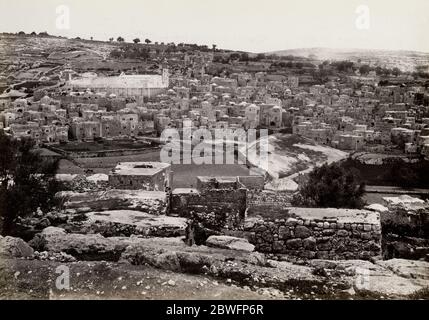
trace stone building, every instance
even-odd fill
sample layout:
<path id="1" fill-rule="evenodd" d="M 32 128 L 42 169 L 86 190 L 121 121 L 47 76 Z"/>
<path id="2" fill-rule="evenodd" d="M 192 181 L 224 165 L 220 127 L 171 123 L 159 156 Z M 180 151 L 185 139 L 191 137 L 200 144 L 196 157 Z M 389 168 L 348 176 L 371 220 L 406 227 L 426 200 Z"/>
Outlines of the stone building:
<path id="1" fill-rule="evenodd" d="M 260 105 L 260 122 L 261 126 L 273 128 L 280 128 L 282 125 L 282 117 L 283 109 L 279 106 L 271 105 L 267 104 L 264 104 Z"/>
<path id="2" fill-rule="evenodd" d="M 170 190 L 172 183 L 172 173 L 170 164 L 158 162 L 123 162 L 118 164 L 109 174 L 109 184 L 116 189 L 121 189 L 155 191 L 161 191 Z"/>
<path id="3" fill-rule="evenodd" d="M 101 123 L 98 121 L 81 121 L 80 119 L 76 119 L 78 120 L 72 122 L 71 125 L 71 132 L 74 139 L 81 141 L 92 141 L 97 138 L 99 138 L 102 136 L 101 127 Z"/>
<path id="4" fill-rule="evenodd" d="M 30 138 L 34 140 L 37 144 L 44 143 L 59 143 L 68 141 L 68 126 L 54 125 L 47 125 L 41 126 L 35 122 L 28 122 L 24 124 L 12 124 L 10 127 L 12 135 L 16 138 Z"/>
<path id="5" fill-rule="evenodd" d="M 258 127 L 259 126 L 260 118 L 260 109 L 257 105 L 253 104 L 251 104 L 245 108 L 245 112 L 246 128 L 249 129 L 254 129 Z"/>
<path id="6" fill-rule="evenodd" d="M 341 134 L 338 138 L 338 143 L 337 147 L 340 149 L 345 150 L 362 150 L 364 147 L 364 138 L 358 135 L 345 134 Z"/>
<path id="7" fill-rule="evenodd" d="M 169 87 L 169 79 L 168 70 L 164 69 L 161 75 L 121 75 L 117 77 L 83 77 L 78 79 L 74 79 L 67 82 L 67 87 L 74 90 L 84 90 L 89 89 L 95 92 L 105 92 L 108 94 L 113 94 L 119 97 L 134 97 L 140 101 L 145 97 L 151 97 L 163 92 Z"/>

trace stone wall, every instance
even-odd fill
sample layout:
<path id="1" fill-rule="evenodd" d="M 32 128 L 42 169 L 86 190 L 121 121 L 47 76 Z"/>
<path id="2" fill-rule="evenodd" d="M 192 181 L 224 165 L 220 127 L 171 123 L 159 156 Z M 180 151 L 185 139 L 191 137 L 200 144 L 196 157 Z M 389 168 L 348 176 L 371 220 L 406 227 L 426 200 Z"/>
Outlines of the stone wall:
<path id="1" fill-rule="evenodd" d="M 310 209 L 302 208 L 288 208 L 287 213 L 256 218 L 249 218 L 244 227 L 244 233 L 250 242 L 255 245 L 257 251 L 276 254 L 285 254 L 310 259 L 314 258 L 325 259 L 368 259 L 372 257 L 381 255 L 381 230 L 379 213 L 363 210 L 330 209 L 314 208 Z"/>
<path id="2" fill-rule="evenodd" d="M 60 147 L 55 146 L 51 145 L 47 145 L 46 147 L 51 150 L 60 154 L 63 156 L 68 157 L 73 159 L 86 158 L 110 157 L 117 156 L 137 155 L 150 153 L 161 149 L 156 146 L 152 147 L 152 146 L 143 147 L 140 149 L 116 149 L 112 150 L 90 151 L 71 151 L 65 150 Z"/>
<path id="3" fill-rule="evenodd" d="M 266 190 L 248 190 L 247 195 L 247 201 L 248 215 L 251 216 L 262 214 L 270 213 L 277 213 L 281 212 L 287 208 L 291 206 L 291 193 L 281 192 L 277 192 Z"/>

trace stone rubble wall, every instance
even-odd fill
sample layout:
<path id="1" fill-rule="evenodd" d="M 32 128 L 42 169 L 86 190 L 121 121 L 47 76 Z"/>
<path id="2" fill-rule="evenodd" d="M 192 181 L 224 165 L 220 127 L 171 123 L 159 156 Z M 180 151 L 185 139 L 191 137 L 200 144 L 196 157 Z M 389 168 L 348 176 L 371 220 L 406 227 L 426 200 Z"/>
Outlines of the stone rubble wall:
<path id="1" fill-rule="evenodd" d="M 290 199 L 291 201 L 291 195 L 286 193 L 280 192 L 276 192 L 265 190 L 248 190 L 247 195 L 247 201 L 248 215 L 256 215 L 270 213 L 276 214 L 283 211 L 286 208 L 291 206 Z"/>
<path id="2" fill-rule="evenodd" d="M 359 223 L 345 223 L 339 222 L 335 219 L 310 219 L 293 218 L 291 217 L 286 219 L 270 219 L 264 218 L 251 223 L 247 224 L 244 230 L 247 235 L 249 242 L 255 245 L 257 251 L 276 254 L 286 254 L 313 260 L 313 258 L 338 260 L 343 259 L 368 259 L 372 257 L 381 255 L 381 228 L 379 224 Z"/>

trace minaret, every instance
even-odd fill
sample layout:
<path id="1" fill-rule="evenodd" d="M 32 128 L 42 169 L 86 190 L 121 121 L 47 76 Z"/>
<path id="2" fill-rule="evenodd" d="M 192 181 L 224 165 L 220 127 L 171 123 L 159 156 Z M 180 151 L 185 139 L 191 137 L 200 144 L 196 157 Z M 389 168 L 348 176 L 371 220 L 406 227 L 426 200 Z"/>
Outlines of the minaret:
<path id="1" fill-rule="evenodd" d="M 169 85 L 169 72 L 167 68 L 164 68 L 162 71 L 162 82 L 164 86 L 165 84 L 165 87 L 168 87 Z"/>

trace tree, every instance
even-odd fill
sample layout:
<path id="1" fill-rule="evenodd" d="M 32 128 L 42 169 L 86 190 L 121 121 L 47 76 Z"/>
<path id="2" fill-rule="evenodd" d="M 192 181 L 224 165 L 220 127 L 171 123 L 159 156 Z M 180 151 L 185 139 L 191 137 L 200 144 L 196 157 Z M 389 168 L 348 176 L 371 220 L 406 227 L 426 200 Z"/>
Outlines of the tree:
<path id="1" fill-rule="evenodd" d="M 19 219 L 27 216 L 35 212 L 39 208 L 44 212 L 51 210 L 56 203 L 54 195 L 60 188 L 60 184 L 55 178 L 55 174 L 58 165 L 58 161 L 49 161 L 42 158 L 39 153 L 34 151 L 34 142 L 28 139 L 16 140 L 0 132 L 0 179 L 1 183 L 0 188 L 0 233 L 6 235 L 19 235 L 18 226 Z"/>
<path id="2" fill-rule="evenodd" d="M 145 39 L 145 43 L 148 44 L 150 44 L 152 41 L 148 39 Z"/>
<path id="3" fill-rule="evenodd" d="M 241 56 L 240 53 L 234 52 L 235 53 L 231 53 L 229 56 L 229 59 L 232 60 L 236 60 L 240 59 Z"/>
<path id="4" fill-rule="evenodd" d="M 366 64 L 364 64 L 360 66 L 359 71 L 361 75 L 367 75 L 370 71 L 370 66 Z"/>
<path id="5" fill-rule="evenodd" d="M 259 61 L 265 59 L 265 54 L 261 53 L 259 53 L 255 58 L 256 61 Z"/>
<path id="6" fill-rule="evenodd" d="M 123 42 L 126 40 L 122 37 L 120 35 L 117 39 L 117 42 Z"/>
<path id="7" fill-rule="evenodd" d="M 36 36 L 37 34 L 34 30 L 32 33 L 31 31 L 31 36 Z"/>
<path id="8" fill-rule="evenodd" d="M 336 61 L 330 64 L 335 67 L 340 72 L 349 72 L 353 70 L 354 68 L 354 63 L 350 61 Z"/>
<path id="9" fill-rule="evenodd" d="M 217 45 L 216 44 L 212 44 L 212 49 L 214 53 L 216 50 Z"/>
<path id="10" fill-rule="evenodd" d="M 389 182 L 396 186 L 407 189 L 407 188 L 418 187 L 420 182 L 420 173 L 424 173 L 417 170 L 413 169 L 413 166 L 401 159 L 392 159 L 392 165 L 390 169 L 385 173 L 384 179 Z"/>
<path id="11" fill-rule="evenodd" d="M 397 77 L 397 76 L 401 75 L 402 72 L 401 71 L 398 67 L 394 67 L 396 68 L 393 68 L 392 73 L 393 75 Z"/>
<path id="12" fill-rule="evenodd" d="M 109 42 L 113 42 L 114 38 L 112 36 L 110 39 L 109 37 Z"/>
<path id="13" fill-rule="evenodd" d="M 110 53 L 110 57 L 113 58 L 121 58 L 122 56 L 122 51 L 118 50 L 112 50 Z"/>
<path id="14" fill-rule="evenodd" d="M 304 65 L 302 64 L 304 63 L 298 62 L 295 64 L 295 67 L 298 69 L 302 69 Z"/>
<path id="15" fill-rule="evenodd" d="M 137 44 L 141 42 L 139 38 L 136 38 L 132 41 L 136 44 Z"/>
<path id="16" fill-rule="evenodd" d="M 17 34 L 20 35 L 25 35 L 27 34 L 23 31 L 21 31 Z"/>
<path id="17" fill-rule="evenodd" d="M 248 53 L 243 52 L 240 57 L 240 61 L 249 61 L 249 57 Z"/>
<path id="18" fill-rule="evenodd" d="M 365 185 L 359 181 L 357 174 L 352 169 L 346 169 L 338 163 L 333 163 L 329 165 L 325 164 L 320 167 L 317 167 L 309 173 L 308 179 L 299 190 L 298 194 L 294 196 L 293 203 L 294 205 L 314 207 L 351 208 L 361 208 L 364 204 L 362 197 L 365 191 Z"/>
<path id="19" fill-rule="evenodd" d="M 401 166 L 396 170 L 392 169 L 392 173 L 395 178 L 394 180 L 396 184 L 403 188 L 407 189 L 408 188 L 412 188 L 417 182 L 419 178 L 415 172 L 410 168 L 406 166 Z"/>

